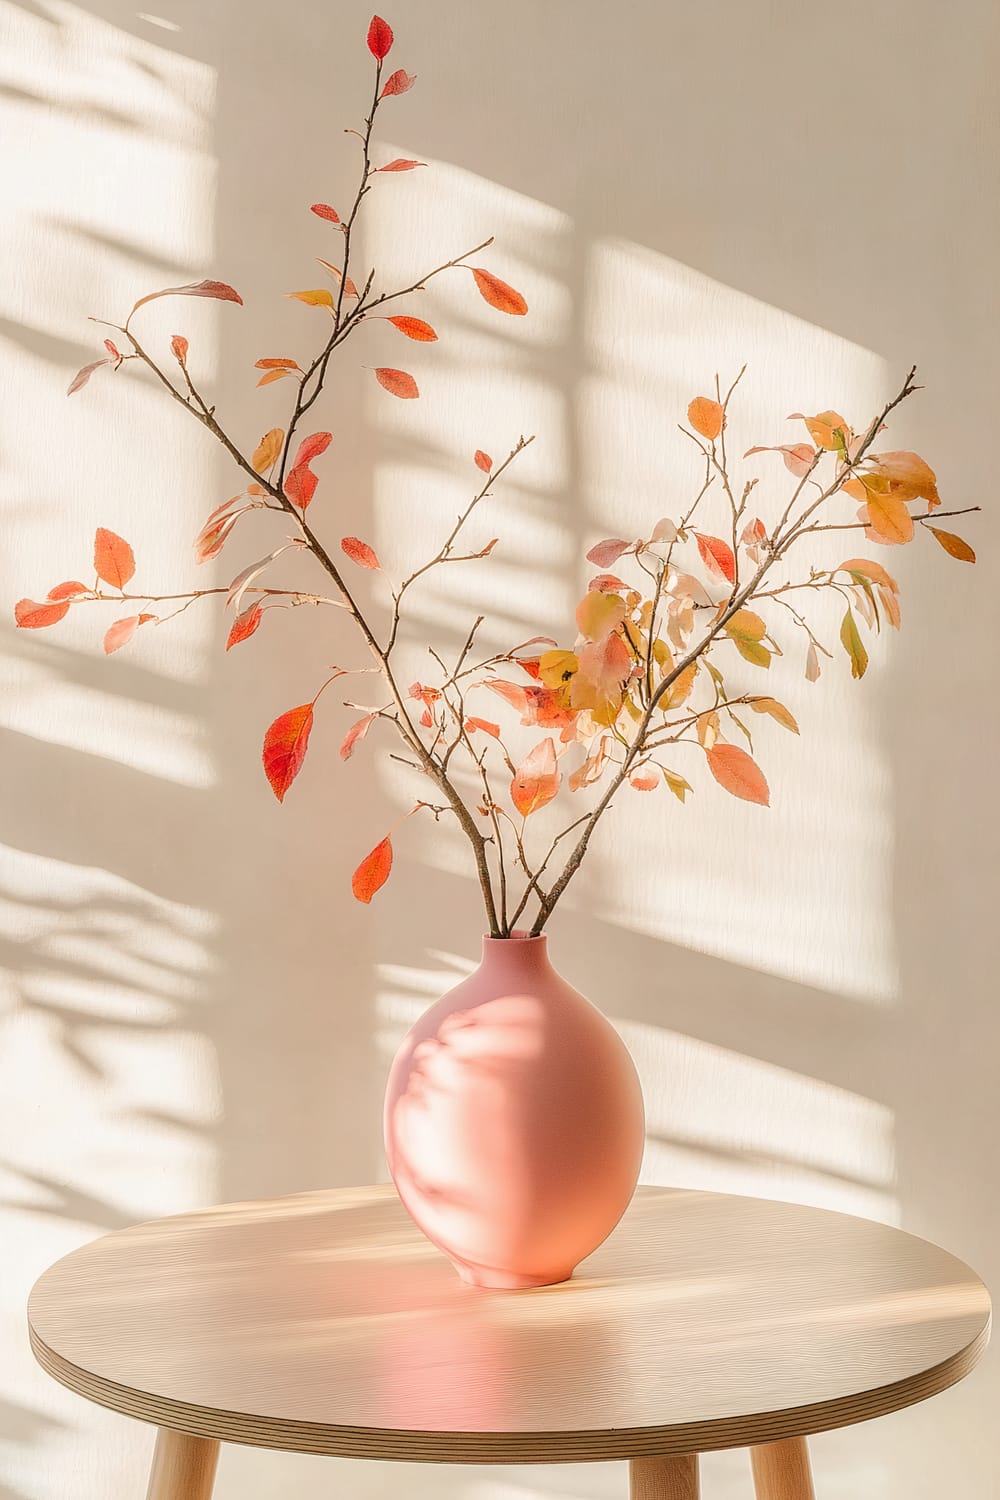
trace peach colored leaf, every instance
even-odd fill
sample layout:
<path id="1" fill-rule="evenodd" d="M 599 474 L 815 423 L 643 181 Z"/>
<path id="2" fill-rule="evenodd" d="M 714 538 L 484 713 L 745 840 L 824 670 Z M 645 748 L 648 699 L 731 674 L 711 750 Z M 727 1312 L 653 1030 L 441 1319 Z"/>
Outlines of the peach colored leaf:
<path id="1" fill-rule="evenodd" d="M 416 81 L 416 75 L 410 75 L 402 68 L 390 75 L 381 92 L 380 99 L 402 94 L 410 90 Z"/>
<path id="2" fill-rule="evenodd" d="M 662 768 L 664 779 L 669 789 L 678 800 L 683 804 L 687 794 L 693 791 L 689 783 L 678 774 Z"/>
<path id="3" fill-rule="evenodd" d="M 497 740 L 500 735 L 500 728 L 498 724 L 478 717 L 471 717 L 466 720 L 464 727 L 467 733 L 472 733 L 476 731 L 480 731 Z"/>
<path id="4" fill-rule="evenodd" d="M 671 685 L 664 693 L 660 701 L 660 707 L 665 711 L 681 706 L 686 701 L 692 692 L 700 664 L 696 661 L 691 663 L 680 672 Z"/>
<path id="5" fill-rule="evenodd" d="M 17 602 L 14 610 L 16 623 L 19 628 L 40 628 L 57 623 L 67 614 L 70 606 L 68 601 L 40 602 L 25 598 Z"/>
<path id="6" fill-rule="evenodd" d="M 297 362 L 289 358 L 268 357 L 259 359 L 255 362 L 255 369 L 293 371 L 299 369 Z"/>
<path id="7" fill-rule="evenodd" d="M 568 782 L 570 791 L 574 792 L 599 780 L 609 762 L 609 748 L 611 741 L 609 735 L 602 736 L 597 749 L 591 752 L 583 763 L 570 776 Z"/>
<path id="8" fill-rule="evenodd" d="M 768 715 L 785 728 L 794 733 L 799 734 L 799 727 L 794 717 L 786 707 L 772 697 L 763 696 L 751 699 L 750 706 L 756 713 Z"/>
<path id="9" fill-rule="evenodd" d="M 521 316 L 527 313 L 528 305 L 521 294 L 490 272 L 481 268 L 470 267 L 477 287 L 484 300 L 496 309 L 507 314 Z"/>
<path id="10" fill-rule="evenodd" d="M 318 263 L 334 277 L 337 282 L 342 281 L 342 272 L 340 268 L 327 260 L 317 257 Z M 344 282 L 344 293 L 356 298 L 360 295 L 352 278 L 348 276 Z"/>
<path id="11" fill-rule="evenodd" d="M 852 678 L 859 679 L 864 675 L 868 665 L 868 654 L 862 641 L 851 609 L 848 607 L 842 622 L 840 632 L 840 639 L 850 659 Z"/>
<path id="12" fill-rule="evenodd" d="M 106 655 L 110 655 L 128 643 L 134 635 L 141 622 L 139 614 L 121 619 L 112 624 L 107 631 L 103 639 L 103 648 Z"/>
<path id="13" fill-rule="evenodd" d="M 389 24 L 377 15 L 373 15 L 368 29 L 367 38 L 368 49 L 379 63 L 384 59 L 392 47 L 394 38 L 392 29 Z"/>
<path id="14" fill-rule="evenodd" d="M 135 561 L 132 548 L 126 541 L 116 534 L 104 528 L 98 528 L 95 535 L 94 567 L 98 577 L 112 586 L 122 590 L 135 573 Z"/>
<path id="15" fill-rule="evenodd" d="M 189 342 L 186 337 L 179 335 L 174 335 L 171 340 L 171 350 L 174 356 L 181 365 L 185 365 L 189 348 Z"/>
<path id="16" fill-rule="evenodd" d="M 941 529 L 928 525 L 928 528 L 942 547 L 951 557 L 965 562 L 976 563 L 976 553 L 970 545 L 957 535 Z"/>
<path id="17" fill-rule="evenodd" d="M 735 746 L 717 741 L 707 752 L 707 759 L 710 771 L 721 786 L 736 797 L 764 806 L 769 806 L 769 789 L 764 775 L 749 754 Z"/>
<path id="18" fill-rule="evenodd" d="M 624 592 L 627 586 L 624 581 L 616 575 L 609 573 L 602 573 L 593 577 L 588 584 L 588 592 L 595 591 L 602 593 Z"/>
<path id="19" fill-rule="evenodd" d="M 719 738 L 720 720 L 718 712 L 713 709 L 705 711 L 698 715 L 695 725 L 696 733 L 700 744 L 706 752 L 714 746 Z"/>
<path id="20" fill-rule="evenodd" d="M 901 623 L 901 614 L 899 600 L 895 592 L 879 585 L 878 591 L 885 615 L 893 627 L 898 630 Z"/>
<path id="21" fill-rule="evenodd" d="M 379 570 L 381 566 L 376 554 L 369 544 L 355 537 L 346 537 L 341 539 L 341 549 L 355 564 L 370 570 Z"/>
<path id="22" fill-rule="evenodd" d="M 388 317 L 387 320 L 399 331 L 411 340 L 425 342 L 436 341 L 438 336 L 432 326 L 423 320 L 415 317 L 401 315 Z"/>
<path id="23" fill-rule="evenodd" d="M 608 568 L 622 556 L 633 544 L 623 539 L 617 538 L 609 538 L 594 545 L 586 554 L 587 560 L 601 568 Z"/>
<path id="24" fill-rule="evenodd" d="M 511 783 L 510 791 L 511 799 L 516 809 L 523 817 L 527 817 L 551 801 L 557 794 L 561 779 L 557 764 L 557 754 L 555 744 L 551 737 L 546 737 L 536 745 L 517 768 Z"/>
<path id="25" fill-rule="evenodd" d="M 374 713 L 369 713 L 358 720 L 349 728 L 340 746 L 339 753 L 342 760 L 347 761 L 351 756 L 356 746 L 366 735 L 371 725 L 378 716 Z"/>
<path id="26" fill-rule="evenodd" d="M 284 430 L 275 428 L 268 431 L 261 440 L 254 452 L 251 459 L 252 467 L 257 471 L 263 473 L 270 469 L 281 453 L 284 441 Z"/>
<path id="27" fill-rule="evenodd" d="M 294 292 L 286 295 L 291 298 L 302 302 L 307 305 L 325 307 L 332 311 L 334 306 L 334 300 L 332 294 L 328 288 L 320 288 Z"/>
<path id="28" fill-rule="evenodd" d="M 377 367 L 374 371 L 376 378 L 383 387 L 392 394 L 402 399 L 412 399 L 419 396 L 419 390 L 417 384 L 412 375 L 400 370 L 386 367 Z"/>
<path id="29" fill-rule="evenodd" d="M 894 593 L 898 593 L 899 589 L 898 584 L 885 568 L 876 562 L 861 558 L 853 558 L 842 563 L 836 571 L 846 571 L 854 577 L 867 579 L 871 582 L 887 589 Z"/>
<path id="30" fill-rule="evenodd" d="M 812 446 L 805 444 L 792 445 L 760 446 L 753 447 L 744 454 L 744 458 L 757 454 L 767 452 L 777 452 L 782 454 L 784 463 L 793 475 L 800 478 L 805 476 L 813 466 L 817 456 L 816 450 Z"/>
<path id="31" fill-rule="evenodd" d="M 306 752 L 313 721 L 314 710 L 311 702 L 284 712 L 270 726 L 265 735 L 262 758 L 266 776 L 277 799 L 281 802 L 301 768 Z"/>
<path id="32" fill-rule="evenodd" d="M 375 170 L 382 172 L 395 172 L 408 171 L 426 165 L 426 163 L 413 159 L 401 158 L 397 158 L 392 161 Z"/>
<path id="33" fill-rule="evenodd" d="M 724 409 L 718 401 L 705 397 L 697 397 L 689 403 L 687 413 L 690 424 L 699 435 L 710 441 L 714 441 L 720 434 L 723 428 L 725 419 Z"/>
<path id="34" fill-rule="evenodd" d="M 840 449 L 844 450 L 852 437 L 851 430 L 843 417 L 837 412 L 828 410 L 813 416 L 807 416 L 801 413 L 790 414 L 788 420 L 803 420 L 814 442 L 818 447 L 832 451 Z"/>
<path id="35" fill-rule="evenodd" d="M 169 288 L 144 296 L 134 304 L 130 317 L 140 307 L 153 300 L 167 296 L 180 295 L 202 297 L 232 302 L 242 305 L 242 298 L 230 285 L 213 280 L 203 280 L 203 281 L 178 287 Z"/>
<path id="36" fill-rule="evenodd" d="M 642 773 L 630 776 L 630 785 L 635 789 L 641 791 L 653 791 L 659 786 L 659 777 L 651 773 Z"/>
<path id="37" fill-rule="evenodd" d="M 590 642 L 579 654 L 579 665 L 570 682 L 570 705 L 575 711 L 589 710 L 596 723 L 610 727 L 615 721 L 622 706 L 625 685 L 631 675 L 632 659 L 620 635 L 612 631 L 601 639 Z M 589 596 L 598 599 L 608 597 L 596 594 Z"/>
<path id="38" fill-rule="evenodd" d="M 723 578 L 731 584 L 736 580 L 735 558 L 730 546 L 722 539 L 698 533 L 695 538 L 703 561 L 711 574 Z"/>
<path id="39" fill-rule="evenodd" d="M 230 534 L 239 519 L 250 507 L 244 506 L 233 512 L 218 519 L 210 517 L 196 537 L 194 547 L 197 563 L 201 564 L 218 556 Z"/>
<path id="40" fill-rule="evenodd" d="M 677 525 L 669 518 L 661 518 L 656 524 L 651 535 L 650 542 L 659 542 L 672 543 L 676 541 L 678 537 Z"/>
<path id="41" fill-rule="evenodd" d="M 908 500 L 923 498 L 927 500 L 929 510 L 942 504 L 937 488 L 935 473 L 919 455 L 908 451 L 894 451 L 877 454 L 869 454 L 869 459 L 876 471 L 889 481 L 893 492 L 899 499 Z"/>
<path id="42" fill-rule="evenodd" d="M 235 645 L 247 639 L 255 633 L 261 622 L 263 610 L 263 606 L 259 603 L 255 603 L 238 615 L 233 623 L 228 636 L 225 649 L 227 652 Z"/>
<path id="43" fill-rule="evenodd" d="M 364 859 L 354 872 L 352 879 L 352 892 L 356 899 L 365 904 L 370 903 L 374 895 L 385 883 L 391 871 L 393 859 L 391 839 L 388 835 Z"/>
<path id="44" fill-rule="evenodd" d="M 819 679 L 821 672 L 821 666 L 817 649 L 815 643 L 810 641 L 807 651 L 806 657 L 805 676 L 807 681 L 813 682 Z"/>
<path id="45" fill-rule="evenodd" d="M 330 205 L 323 203 L 315 203 L 311 205 L 310 211 L 314 214 L 323 219 L 334 224 L 340 223 L 340 217 L 336 210 Z"/>
<path id="46" fill-rule="evenodd" d="M 102 358 L 81 368 L 70 383 L 66 392 L 67 396 L 72 395 L 85 386 L 94 372 L 100 368 L 112 363 L 111 358 Z"/>
<path id="47" fill-rule="evenodd" d="M 874 494 L 869 492 L 867 498 L 867 515 L 869 531 L 873 538 L 887 544 L 894 545 L 905 544 L 912 539 L 914 531 L 913 519 L 904 502 L 893 494 Z"/>
<path id="48" fill-rule="evenodd" d="M 481 471 L 487 473 L 491 472 L 493 464 L 492 458 L 482 450 L 476 450 L 474 457 L 474 461 Z"/>
<path id="49" fill-rule="evenodd" d="M 71 580 L 59 584 L 48 592 L 47 600 L 60 601 L 76 597 L 90 595 L 92 591 L 87 585 L 79 581 Z"/>
<path id="50" fill-rule="evenodd" d="M 576 608 L 575 617 L 580 633 L 590 640 L 600 640 L 620 627 L 624 620 L 626 611 L 624 599 L 620 595 L 589 590 Z"/>
<path id="51" fill-rule="evenodd" d="M 258 388 L 268 385 L 276 381 L 292 374 L 293 372 L 287 368 L 282 367 L 271 369 L 261 376 L 257 383 Z"/>

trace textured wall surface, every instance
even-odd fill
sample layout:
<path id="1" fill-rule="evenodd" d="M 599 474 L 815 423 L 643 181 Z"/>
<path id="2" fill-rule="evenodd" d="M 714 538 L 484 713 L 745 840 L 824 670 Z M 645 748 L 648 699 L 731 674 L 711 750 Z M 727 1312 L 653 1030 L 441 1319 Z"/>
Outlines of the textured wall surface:
<path id="1" fill-rule="evenodd" d="M 442 333 L 437 346 L 406 345 L 389 329 L 364 330 L 317 415 L 335 432 L 315 524 L 366 536 L 398 575 L 469 494 L 472 450 L 504 451 L 522 430 L 538 439 L 489 515 L 504 543 L 475 573 L 454 569 L 414 592 L 413 675 L 427 641 L 453 652 L 474 613 L 488 606 L 490 644 L 568 632 L 588 544 L 679 510 L 696 474 L 675 424 L 691 395 L 748 361 L 736 442 L 785 442 L 785 413 L 837 405 L 860 424 L 918 361 L 926 387 L 893 430 L 934 462 L 947 504 L 988 506 L 967 530 L 984 558 L 975 573 L 922 544 L 892 558 L 903 588 L 904 632 L 877 645 L 861 685 L 838 663 L 810 688 L 791 649 L 769 682 L 802 722 L 802 740 L 762 729 L 758 749 L 775 793 L 769 813 L 731 801 L 703 781 L 684 810 L 668 798 L 625 801 L 551 928 L 555 959 L 619 1024 L 641 1065 L 650 1112 L 646 1179 L 797 1198 L 887 1219 L 945 1244 L 998 1284 L 996 931 L 998 534 L 990 466 L 997 401 L 998 11 L 985 0 L 725 4 L 510 0 L 504 8 L 399 0 L 393 63 L 420 75 L 415 91 L 384 109 L 383 150 L 428 161 L 428 170 L 379 180 L 364 233 L 364 254 L 388 281 L 497 235 L 489 265 L 528 296 L 529 319 L 499 319 L 461 277 L 439 280 L 419 308 Z M 96 605 L 47 632 L 14 632 L 9 602 L 87 572 L 95 524 L 134 541 L 141 580 L 189 588 L 193 534 L 236 484 L 208 438 L 142 378 L 99 376 L 69 403 L 62 391 L 99 339 L 86 314 L 119 317 L 142 292 L 214 275 L 240 287 L 246 308 L 175 302 L 148 309 L 149 337 L 187 333 L 195 371 L 246 443 L 285 416 L 285 387 L 254 390 L 254 358 L 310 351 L 323 316 L 280 295 L 315 283 L 331 234 L 307 205 L 347 200 L 368 84 L 364 5 L 167 0 L 155 16 L 113 0 L 0 0 L 0 460 L 5 521 L 0 620 L 0 941 L 7 976 L 0 991 L 0 1500 L 122 1500 L 141 1493 L 152 1434 L 63 1393 L 32 1366 L 23 1329 L 23 1297 L 47 1262 L 106 1229 L 202 1203 L 381 1178 L 379 1096 L 393 1046 L 413 1015 L 475 959 L 481 917 L 461 849 L 442 831 L 408 825 L 391 885 L 366 913 L 349 901 L 349 871 L 412 798 L 413 787 L 373 744 L 342 767 L 335 750 L 349 717 L 334 701 L 318 723 L 305 772 L 282 808 L 260 775 L 259 737 L 276 713 L 311 697 L 328 663 L 358 656 L 344 622 L 297 609 L 227 657 L 219 612 L 204 604 L 105 661 Z M 923 1410 L 816 1440 L 815 1466 L 824 1500 L 915 1500 L 1000 1492 L 996 1361 Z M 409 1489 L 454 1500 L 541 1500 L 621 1494 L 625 1475 L 615 1468 L 398 1472 L 233 1449 L 220 1465 L 220 1500 Z M 358 366 L 401 363 L 421 380 L 420 402 L 392 402 Z M 748 1493 L 746 1458 L 735 1453 L 706 1461 L 706 1487 L 721 1500 Z M 263 548 L 260 532 L 233 540 L 209 581 L 222 584 Z"/>

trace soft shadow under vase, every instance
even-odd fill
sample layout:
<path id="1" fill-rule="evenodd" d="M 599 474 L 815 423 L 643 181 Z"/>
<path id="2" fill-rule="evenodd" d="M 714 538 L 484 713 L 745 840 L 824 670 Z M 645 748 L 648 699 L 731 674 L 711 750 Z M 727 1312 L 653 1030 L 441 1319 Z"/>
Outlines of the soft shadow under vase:
<path id="1" fill-rule="evenodd" d="M 562 1282 L 611 1232 L 630 1201 L 638 1176 L 644 1144 L 643 1102 L 637 1072 L 622 1039 L 599 1010 L 561 978 L 548 960 L 546 936 L 484 939 L 481 967 L 422 1015 L 401 1043 L 390 1073 L 385 1104 L 385 1143 L 390 1172 L 404 1206 L 428 1238 L 449 1256 L 462 1278 L 474 1285 L 515 1289 Z"/>

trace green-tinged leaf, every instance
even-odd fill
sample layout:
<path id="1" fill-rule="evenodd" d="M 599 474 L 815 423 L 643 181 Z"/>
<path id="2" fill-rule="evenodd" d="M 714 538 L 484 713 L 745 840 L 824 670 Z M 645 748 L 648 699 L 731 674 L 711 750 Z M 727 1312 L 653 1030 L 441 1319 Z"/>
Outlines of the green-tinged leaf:
<path id="1" fill-rule="evenodd" d="M 683 804 L 687 794 L 693 791 L 692 787 L 683 777 L 676 773 L 662 768 L 665 781 L 669 789 L 678 800 Z"/>
<path id="2" fill-rule="evenodd" d="M 869 657 L 858 630 L 852 610 L 848 607 L 841 625 L 840 639 L 851 661 L 852 678 L 860 679 L 867 669 Z"/>

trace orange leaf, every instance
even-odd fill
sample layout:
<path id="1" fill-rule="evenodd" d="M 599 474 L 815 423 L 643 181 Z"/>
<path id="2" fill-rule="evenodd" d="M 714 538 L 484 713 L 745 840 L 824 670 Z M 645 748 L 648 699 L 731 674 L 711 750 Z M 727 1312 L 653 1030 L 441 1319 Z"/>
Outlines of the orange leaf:
<path id="1" fill-rule="evenodd" d="M 813 440 L 818 447 L 832 451 L 847 446 L 851 437 L 851 430 L 843 417 L 835 411 L 826 411 L 812 417 L 799 413 L 790 414 L 789 420 L 798 419 L 803 420 Z M 842 440 L 838 438 L 837 433 L 842 434 Z"/>
<path id="2" fill-rule="evenodd" d="M 927 500 L 929 510 L 941 504 L 936 484 L 936 475 L 927 463 L 917 454 L 907 451 L 896 451 L 878 454 L 870 454 L 870 459 L 877 472 L 887 478 L 895 495 L 904 500 L 923 498 Z"/>
<path id="3" fill-rule="evenodd" d="M 194 545 L 196 560 L 199 564 L 215 558 L 220 552 L 239 518 L 250 507 L 244 506 L 232 513 L 217 519 L 210 517 L 196 537 Z"/>
<path id="4" fill-rule="evenodd" d="M 542 807 L 556 797 L 562 776 L 558 770 L 555 744 L 551 737 L 547 737 L 537 744 L 517 769 L 511 783 L 510 793 L 512 801 L 517 811 L 525 818 Z"/>
<path id="5" fill-rule="evenodd" d="M 591 642 L 581 650 L 578 656 L 578 667 L 569 684 L 570 704 L 574 710 L 589 710 L 596 722 L 610 727 L 614 722 L 622 706 L 624 688 L 632 669 L 632 659 L 620 635 L 612 631 L 602 639 Z M 588 597 L 600 600 L 614 596 L 593 594 Z"/>
<path id="6" fill-rule="evenodd" d="M 358 565 L 371 570 L 379 570 L 381 566 L 374 550 L 365 542 L 355 537 L 346 537 L 341 540 L 341 548 L 348 557 Z"/>
<path id="7" fill-rule="evenodd" d="M 493 459 L 482 450 L 476 450 L 474 457 L 475 464 L 484 472 L 489 473 L 492 469 Z"/>
<path id="8" fill-rule="evenodd" d="M 329 222 L 336 224 L 340 222 L 340 218 L 338 213 L 332 206 L 322 203 L 316 203 L 311 206 L 311 212 Z"/>
<path id="9" fill-rule="evenodd" d="M 588 592 L 595 591 L 603 593 L 612 593 L 624 591 L 626 587 L 625 582 L 616 575 L 609 573 L 602 573 L 592 578 L 588 584 Z"/>
<path id="10" fill-rule="evenodd" d="M 255 603 L 236 617 L 230 630 L 225 647 L 227 652 L 236 644 L 240 643 L 253 635 L 261 623 L 263 608 L 260 603 Z"/>
<path id="11" fill-rule="evenodd" d="M 288 358 L 269 358 L 258 359 L 255 363 L 255 368 L 269 370 L 279 369 L 284 371 L 299 370 L 296 360 Z"/>
<path id="12" fill-rule="evenodd" d="M 777 452 L 782 454 L 785 465 L 795 476 L 801 478 L 812 468 L 817 456 L 816 450 L 808 444 L 797 444 L 799 445 L 754 446 L 743 455 L 747 457 L 764 452 Z"/>
<path id="13" fill-rule="evenodd" d="M 393 42 L 393 31 L 387 22 L 377 15 L 373 15 L 367 34 L 367 44 L 370 51 L 377 61 L 381 62 L 391 49 Z"/>
<path id="14" fill-rule="evenodd" d="M 709 441 L 714 441 L 720 434 L 724 425 L 725 417 L 724 409 L 718 401 L 704 397 L 698 397 L 691 401 L 687 411 L 688 419 L 695 431 Z"/>
<path id="15" fill-rule="evenodd" d="M 710 574 L 723 578 L 731 584 L 735 581 L 736 573 L 734 555 L 730 546 L 722 539 L 697 533 L 696 540 L 700 554 Z"/>
<path id="16" fill-rule="evenodd" d="M 333 311 L 334 301 L 332 294 L 328 288 L 321 288 L 294 292 L 286 295 L 294 299 L 299 300 L 309 306 L 323 306 Z"/>
<path id="17" fill-rule="evenodd" d="M 265 736 L 262 756 L 265 773 L 277 799 L 281 802 L 301 768 L 306 752 L 313 721 L 313 704 L 309 702 L 283 713 L 269 727 Z"/>
<path id="18" fill-rule="evenodd" d="M 846 561 L 836 571 L 846 571 L 853 575 L 857 574 L 880 586 L 898 594 L 899 589 L 896 580 L 878 563 L 862 558 L 854 558 Z"/>
<path id="19" fill-rule="evenodd" d="M 258 388 L 267 385 L 292 374 L 292 371 L 287 368 L 282 367 L 269 370 L 258 380 L 257 384 Z"/>
<path id="20" fill-rule="evenodd" d="M 17 626 L 21 628 L 40 628 L 57 623 L 66 615 L 70 607 L 68 601 L 46 602 L 40 603 L 26 598 L 17 602 L 14 613 Z"/>
<path id="21" fill-rule="evenodd" d="M 363 739 L 377 716 L 375 713 L 369 713 L 354 723 L 347 732 L 341 744 L 339 752 L 341 759 L 345 761 L 350 758 L 356 745 Z"/>
<path id="22" fill-rule="evenodd" d="M 270 469 L 281 453 L 284 441 L 284 433 L 282 429 L 275 428 L 268 431 L 261 440 L 254 452 L 251 459 L 252 467 L 259 472 L 265 472 Z"/>
<path id="23" fill-rule="evenodd" d="M 642 791 L 651 791 L 656 789 L 659 784 L 659 777 L 654 774 L 635 774 L 630 779 L 630 784 L 634 789 Z"/>
<path id="24" fill-rule="evenodd" d="M 398 158 L 375 170 L 383 172 L 393 172 L 408 171 L 427 164 L 414 159 Z"/>
<path id="25" fill-rule="evenodd" d="M 425 342 L 436 341 L 438 337 L 433 327 L 426 322 L 418 318 L 400 315 L 388 317 L 388 321 L 408 338 L 412 340 Z"/>
<path id="26" fill-rule="evenodd" d="M 47 599 L 55 601 L 59 601 L 83 595 L 89 595 L 91 591 L 88 586 L 78 581 L 67 581 L 56 586 L 48 592 Z"/>
<path id="27" fill-rule="evenodd" d="M 370 903 L 374 895 L 385 883 L 391 871 L 393 856 L 391 838 L 386 836 L 366 857 L 357 868 L 352 877 L 352 892 L 356 899 L 365 904 Z"/>
<path id="28" fill-rule="evenodd" d="M 973 548 L 961 538 L 954 534 L 928 525 L 929 529 L 946 552 L 955 559 L 970 563 L 976 563 L 976 554 Z"/>
<path id="29" fill-rule="evenodd" d="M 144 304 L 165 296 L 180 295 L 203 297 L 232 302 L 242 305 L 242 298 L 230 285 L 212 280 L 204 280 L 200 282 L 162 290 L 145 296 L 137 301 L 132 308 L 132 314 Z"/>
<path id="30" fill-rule="evenodd" d="M 123 618 L 113 623 L 106 632 L 103 641 L 104 654 L 109 655 L 121 648 L 131 640 L 141 622 L 141 617 L 136 615 Z"/>
<path id="31" fill-rule="evenodd" d="M 467 733 L 481 731 L 498 740 L 500 733 L 499 724 L 476 717 L 466 719 L 464 727 Z"/>
<path id="32" fill-rule="evenodd" d="M 736 797 L 765 806 L 769 805 L 769 789 L 764 775 L 751 757 L 738 747 L 717 741 L 707 753 L 708 765 L 714 777 L 722 787 Z"/>
<path id="33" fill-rule="evenodd" d="M 750 700 L 750 707 L 759 714 L 766 714 L 792 733 L 799 734 L 799 728 L 796 720 L 789 710 L 782 704 L 772 697 L 758 697 Z"/>
<path id="34" fill-rule="evenodd" d="M 912 540 L 914 529 L 913 519 L 904 501 L 892 493 L 876 494 L 869 491 L 867 497 L 868 534 L 874 539 L 890 545 L 904 544 Z"/>
<path id="35" fill-rule="evenodd" d="M 113 362 L 110 358 L 103 358 L 81 368 L 74 377 L 67 389 L 67 396 L 72 395 L 86 385 L 93 373 L 98 369 Z"/>
<path id="36" fill-rule="evenodd" d="M 595 544 L 586 554 L 586 558 L 596 566 L 602 568 L 608 568 L 615 562 L 629 549 L 632 543 L 620 538 L 610 538 Z"/>
<path id="37" fill-rule="evenodd" d="M 470 267 L 480 294 L 491 306 L 504 313 L 521 316 L 527 313 L 528 309 L 527 303 L 521 294 L 487 270 Z"/>
<path id="38" fill-rule="evenodd" d="M 383 99 L 390 96 L 403 94 L 412 88 L 416 80 L 416 75 L 411 75 L 401 68 L 391 75 L 384 86 L 379 97 Z"/>
<path id="39" fill-rule="evenodd" d="M 412 399 L 419 396 L 419 390 L 416 382 L 410 374 L 396 369 L 384 367 L 379 367 L 374 370 L 377 379 L 382 386 L 392 394 L 402 399 Z"/>
<path id="40" fill-rule="evenodd" d="M 94 566 L 99 578 L 116 588 L 123 589 L 133 576 L 135 571 L 135 561 L 131 546 L 118 535 L 104 528 L 97 528 L 95 539 Z"/>
<path id="41" fill-rule="evenodd" d="M 183 335 L 174 335 L 171 340 L 171 350 L 174 356 L 183 367 L 185 365 L 190 342 Z"/>

